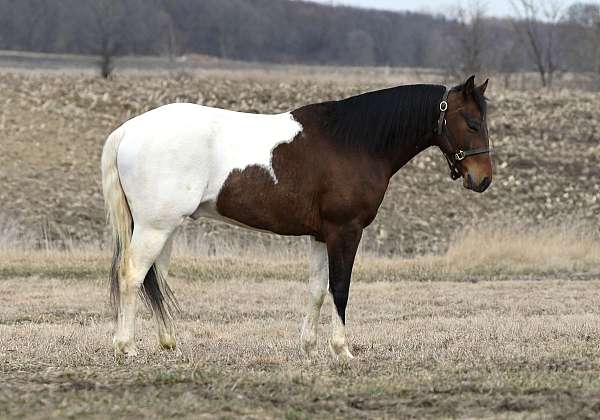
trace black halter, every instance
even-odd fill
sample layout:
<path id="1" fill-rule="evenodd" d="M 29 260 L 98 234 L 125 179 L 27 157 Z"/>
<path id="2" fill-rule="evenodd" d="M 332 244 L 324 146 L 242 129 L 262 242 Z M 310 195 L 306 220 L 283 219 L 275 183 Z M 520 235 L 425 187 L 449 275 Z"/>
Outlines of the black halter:
<path id="1" fill-rule="evenodd" d="M 447 151 L 442 148 L 442 150 L 449 166 L 450 170 L 450 175 L 453 180 L 459 179 L 462 175 L 457 167 L 458 163 L 465 159 L 466 157 L 489 153 L 490 151 L 489 147 L 478 148 L 465 151 L 456 148 L 456 142 L 454 137 L 447 125 L 446 116 L 448 106 L 447 99 L 450 91 L 447 88 L 439 105 L 440 112 L 440 116 L 438 120 L 437 135 L 447 143 Z"/>

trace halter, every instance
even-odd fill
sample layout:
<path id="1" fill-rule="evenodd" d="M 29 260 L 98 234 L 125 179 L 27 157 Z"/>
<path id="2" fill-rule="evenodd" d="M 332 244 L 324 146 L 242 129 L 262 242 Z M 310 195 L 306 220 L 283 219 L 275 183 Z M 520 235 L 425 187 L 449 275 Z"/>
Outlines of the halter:
<path id="1" fill-rule="evenodd" d="M 455 152 L 451 152 L 456 149 L 456 142 L 454 137 L 447 125 L 446 116 L 448 108 L 448 104 L 447 100 L 450 91 L 447 88 L 439 105 L 440 112 L 440 116 L 438 120 L 437 133 L 447 143 L 449 152 L 442 150 L 449 166 L 450 170 L 450 175 L 453 180 L 459 179 L 462 175 L 457 166 L 459 162 L 470 156 L 485 154 L 490 152 L 489 147 L 478 148 L 465 151 L 459 149 Z"/>

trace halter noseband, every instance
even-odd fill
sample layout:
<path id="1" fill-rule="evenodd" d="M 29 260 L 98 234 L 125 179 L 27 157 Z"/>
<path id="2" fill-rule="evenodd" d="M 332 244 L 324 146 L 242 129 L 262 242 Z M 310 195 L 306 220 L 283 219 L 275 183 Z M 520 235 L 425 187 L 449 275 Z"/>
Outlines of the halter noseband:
<path id="1" fill-rule="evenodd" d="M 446 89 L 439 106 L 440 116 L 438 120 L 437 133 L 438 136 L 446 141 L 448 148 L 451 152 L 447 152 L 442 149 L 442 151 L 446 159 L 450 169 L 450 175 L 453 180 L 459 179 L 462 175 L 458 168 L 457 164 L 466 158 L 466 157 L 489 153 L 490 151 L 489 147 L 478 148 L 465 151 L 459 149 L 455 152 L 451 151 L 456 150 L 456 142 L 454 137 L 447 125 L 446 116 L 448 108 L 448 103 L 447 101 L 450 90 Z"/>

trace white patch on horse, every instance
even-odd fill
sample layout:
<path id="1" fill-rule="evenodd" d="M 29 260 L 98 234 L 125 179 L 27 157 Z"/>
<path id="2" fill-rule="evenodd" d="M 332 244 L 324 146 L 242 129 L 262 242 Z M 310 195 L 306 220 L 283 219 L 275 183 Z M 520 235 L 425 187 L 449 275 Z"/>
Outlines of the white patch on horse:
<path id="1" fill-rule="evenodd" d="M 296 121 L 290 113 L 275 115 L 264 115 L 232 113 L 234 115 L 227 114 L 227 120 L 225 126 L 219 128 L 220 135 L 215 138 L 215 145 L 220 148 L 221 156 L 230 161 L 222 168 L 221 176 L 227 174 L 222 179 L 222 185 L 230 173 L 235 170 L 242 171 L 250 166 L 259 166 L 264 168 L 272 178 L 276 185 L 278 180 L 272 165 L 273 150 L 282 143 L 290 143 L 302 130 L 302 126 Z"/>

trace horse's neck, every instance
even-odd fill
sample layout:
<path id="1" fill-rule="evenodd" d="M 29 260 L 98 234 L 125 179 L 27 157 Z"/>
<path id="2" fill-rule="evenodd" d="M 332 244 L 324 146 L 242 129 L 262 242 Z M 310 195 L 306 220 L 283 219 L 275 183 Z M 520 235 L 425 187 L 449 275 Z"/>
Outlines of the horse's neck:
<path id="1" fill-rule="evenodd" d="M 422 141 L 416 142 L 405 142 L 399 141 L 398 147 L 390 154 L 389 159 L 392 170 L 392 175 L 394 174 L 420 153 L 425 150 L 434 145 L 433 142 L 433 134 L 431 137 Z"/>

